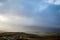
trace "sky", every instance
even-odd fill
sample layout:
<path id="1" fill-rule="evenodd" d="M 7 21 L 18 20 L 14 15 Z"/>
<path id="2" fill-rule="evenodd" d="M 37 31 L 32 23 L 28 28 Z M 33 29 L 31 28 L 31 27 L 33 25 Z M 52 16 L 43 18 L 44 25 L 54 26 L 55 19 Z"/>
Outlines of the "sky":
<path id="1" fill-rule="evenodd" d="M 0 0 L 0 29 L 1 31 L 12 32 L 28 32 L 26 31 L 30 32 L 28 31 L 33 32 L 35 32 L 40 31 L 38 32 L 47 31 L 48 29 L 49 33 L 51 31 L 55 32 L 56 31 L 60 31 L 59 28 L 60 30 L 60 0 Z"/>

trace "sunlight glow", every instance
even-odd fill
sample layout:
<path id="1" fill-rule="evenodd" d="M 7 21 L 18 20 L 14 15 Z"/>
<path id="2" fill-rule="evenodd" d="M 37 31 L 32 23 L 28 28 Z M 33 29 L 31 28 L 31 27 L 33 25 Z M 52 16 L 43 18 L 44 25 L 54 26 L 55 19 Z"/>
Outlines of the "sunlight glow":
<path id="1" fill-rule="evenodd" d="M 6 16 L 0 15 L 0 21 L 4 22 L 9 20 L 8 19 Z"/>

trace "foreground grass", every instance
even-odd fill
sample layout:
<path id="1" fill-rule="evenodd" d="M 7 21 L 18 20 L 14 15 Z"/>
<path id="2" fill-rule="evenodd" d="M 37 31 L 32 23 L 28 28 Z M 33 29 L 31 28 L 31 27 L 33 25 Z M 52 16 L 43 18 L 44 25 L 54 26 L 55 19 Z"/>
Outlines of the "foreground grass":
<path id="1" fill-rule="evenodd" d="M 0 33 L 0 40 L 60 40 L 60 35 L 55 34 L 57 35 L 53 35 L 41 36 L 33 34 L 29 34 L 20 32 L 6 32 L 4 33 Z"/>

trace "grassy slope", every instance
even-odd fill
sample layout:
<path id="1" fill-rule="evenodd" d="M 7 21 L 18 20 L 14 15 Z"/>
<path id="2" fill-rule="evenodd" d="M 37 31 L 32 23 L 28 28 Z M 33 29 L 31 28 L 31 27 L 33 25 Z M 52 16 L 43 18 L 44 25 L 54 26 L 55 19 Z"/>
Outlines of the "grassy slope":
<path id="1" fill-rule="evenodd" d="M 22 39 L 35 40 L 60 40 L 60 35 L 54 34 L 56 35 L 46 35 L 48 36 L 44 35 L 46 36 L 41 36 L 33 34 L 29 34 L 21 32 L 3 32 L 5 33 L 0 33 L 0 40 L 2 36 L 3 37 L 6 37 L 4 38 L 13 37 L 14 39 L 14 40 L 19 39 L 23 38 Z"/>

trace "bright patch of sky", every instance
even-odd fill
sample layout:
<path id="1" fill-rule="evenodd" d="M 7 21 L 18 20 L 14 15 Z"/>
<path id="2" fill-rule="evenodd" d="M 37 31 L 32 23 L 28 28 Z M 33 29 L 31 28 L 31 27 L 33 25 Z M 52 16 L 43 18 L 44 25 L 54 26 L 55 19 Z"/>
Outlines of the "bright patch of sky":
<path id="1" fill-rule="evenodd" d="M 42 0 L 45 1 L 47 3 L 51 4 L 60 5 L 60 0 Z"/>

